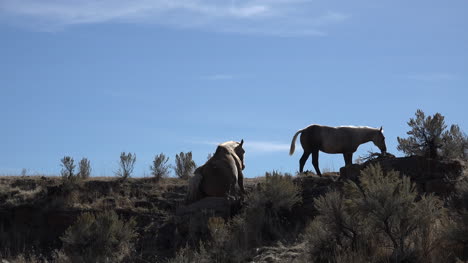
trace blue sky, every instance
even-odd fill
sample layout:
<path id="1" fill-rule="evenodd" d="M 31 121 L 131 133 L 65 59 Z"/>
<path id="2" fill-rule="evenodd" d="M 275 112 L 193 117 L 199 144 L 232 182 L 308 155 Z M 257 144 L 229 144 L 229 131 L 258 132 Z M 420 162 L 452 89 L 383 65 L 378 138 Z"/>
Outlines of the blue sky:
<path id="1" fill-rule="evenodd" d="M 175 153 L 192 151 L 197 164 L 201 165 L 219 142 L 244 139 L 246 151 L 246 176 L 255 177 L 274 169 L 284 172 L 296 172 L 302 150 L 298 142 L 296 152 L 292 157 L 288 155 L 289 144 L 295 131 L 314 123 L 333 126 L 346 125 L 384 126 L 389 152 L 402 156 L 397 150 L 397 136 L 404 137 L 408 128 L 406 123 L 419 107 L 428 114 L 439 112 L 445 116 L 447 124 L 457 123 L 467 133 L 468 63 L 468 3 L 463 1 L 341 1 L 273 0 L 217 1 L 211 0 L 156 0 L 112 1 L 0 0 L 0 174 L 19 174 L 24 167 L 31 173 L 59 174 L 60 159 L 67 154 L 79 160 L 87 156 L 91 161 L 94 176 L 113 175 L 121 151 L 134 152 L 137 156 L 135 176 L 149 175 L 148 168 L 154 155 L 163 152 L 174 161 Z M 342 156 L 321 153 L 320 160 L 321 171 L 337 171 L 344 163 Z M 361 146 L 353 158 L 377 148 L 369 143 Z M 309 159 L 305 169 L 313 170 Z"/>

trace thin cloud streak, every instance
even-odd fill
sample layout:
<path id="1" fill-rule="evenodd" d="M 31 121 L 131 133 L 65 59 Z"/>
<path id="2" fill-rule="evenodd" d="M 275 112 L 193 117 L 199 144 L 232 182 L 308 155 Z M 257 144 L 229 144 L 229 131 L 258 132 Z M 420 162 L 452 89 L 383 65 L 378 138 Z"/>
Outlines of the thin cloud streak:
<path id="1" fill-rule="evenodd" d="M 208 80 L 216 81 L 217 80 L 225 80 L 234 79 L 234 77 L 233 75 L 225 74 L 216 74 L 212 75 L 209 75 L 201 77 L 201 79 Z"/>
<path id="2" fill-rule="evenodd" d="M 429 74 L 413 74 L 405 76 L 408 78 L 408 79 L 422 81 L 448 81 L 457 79 L 457 76 L 453 74 L 445 73 L 431 73 Z"/>
<path id="3" fill-rule="evenodd" d="M 282 152 L 286 152 L 286 154 L 289 150 L 290 145 L 288 144 L 281 143 L 269 141 L 255 141 L 245 140 L 243 148 L 245 149 L 247 154 L 250 153 L 265 153 Z M 191 143 L 196 144 L 201 144 L 213 146 L 218 145 L 223 142 L 210 141 L 206 141 L 200 140 L 202 141 L 191 141 Z"/>
<path id="4" fill-rule="evenodd" d="M 299 0 L 284 1 L 280 0 L 259 0 L 231 1 L 227 3 L 223 1 L 203 0 L 136 0 L 132 1 L 114 0 L 74 0 L 66 1 L 46 0 L 42 1 L 30 0 L 5 0 L 0 3 L 0 14 L 5 17 L 1 20 L 12 19 L 16 22 L 41 31 L 59 31 L 73 25 L 117 22 L 155 24 L 179 28 L 186 28 L 220 32 L 282 36 L 320 36 L 327 35 L 323 28 L 331 25 L 341 23 L 349 19 L 349 15 L 321 8 L 309 1 Z"/>
<path id="5" fill-rule="evenodd" d="M 246 140 L 244 148 L 248 154 L 248 152 L 261 153 L 284 152 L 287 153 L 289 150 L 290 145 L 282 143 L 275 142 L 259 141 L 251 141 L 247 142 Z"/>

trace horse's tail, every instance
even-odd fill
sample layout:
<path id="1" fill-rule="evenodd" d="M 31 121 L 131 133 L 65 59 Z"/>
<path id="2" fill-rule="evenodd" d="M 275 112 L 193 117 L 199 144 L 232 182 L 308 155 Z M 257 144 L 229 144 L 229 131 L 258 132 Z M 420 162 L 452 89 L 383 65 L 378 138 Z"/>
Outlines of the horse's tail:
<path id="1" fill-rule="evenodd" d="M 297 136 L 304 130 L 302 129 L 298 131 L 297 131 L 293 137 L 291 144 L 290 149 L 289 155 L 292 155 L 294 153 L 295 149 L 295 142 L 297 138 Z"/>
<path id="2" fill-rule="evenodd" d="M 200 184 L 202 180 L 202 175 L 200 171 L 200 168 L 199 168 L 195 170 L 194 175 L 194 176 L 189 179 L 187 193 L 186 200 L 186 204 L 190 204 L 201 199 L 202 198 L 202 194 L 200 191 Z"/>

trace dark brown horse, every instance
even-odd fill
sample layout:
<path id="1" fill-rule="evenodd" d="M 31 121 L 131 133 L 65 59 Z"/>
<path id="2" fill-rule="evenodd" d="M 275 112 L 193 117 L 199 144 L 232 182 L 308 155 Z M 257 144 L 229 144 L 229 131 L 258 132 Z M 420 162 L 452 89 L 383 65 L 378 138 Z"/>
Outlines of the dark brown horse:
<path id="1" fill-rule="evenodd" d="M 208 196 L 222 197 L 229 196 L 236 196 L 238 192 L 235 185 L 238 185 L 240 190 L 240 194 L 244 195 L 243 174 L 242 170 L 245 168 L 244 159 L 243 139 L 240 143 L 238 142 L 231 141 L 219 144 L 214 154 L 206 163 L 195 170 L 194 175 L 190 180 L 189 183 L 187 198 L 187 203 L 191 203 Z"/>
<path id="2" fill-rule="evenodd" d="M 371 141 L 380 149 L 382 153 L 386 152 L 385 138 L 383 134 L 382 128 L 359 127 L 349 126 L 332 127 L 317 125 L 312 125 L 296 132 L 292 140 L 290 151 L 290 155 L 294 154 L 295 146 L 295 142 L 298 134 L 301 134 L 300 141 L 304 152 L 299 162 L 300 166 L 299 172 L 302 173 L 305 164 L 310 154 L 312 154 L 312 163 L 318 175 L 321 175 L 318 159 L 319 155 L 319 151 L 332 154 L 339 153 L 343 154 L 346 165 L 352 164 L 352 156 L 353 154 L 361 144 Z"/>

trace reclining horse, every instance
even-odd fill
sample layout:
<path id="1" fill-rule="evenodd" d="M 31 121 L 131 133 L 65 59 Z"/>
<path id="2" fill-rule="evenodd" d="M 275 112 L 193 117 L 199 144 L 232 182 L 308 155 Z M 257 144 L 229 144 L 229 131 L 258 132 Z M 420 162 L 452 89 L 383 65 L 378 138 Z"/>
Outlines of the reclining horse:
<path id="1" fill-rule="evenodd" d="M 195 170 L 194 175 L 189 182 L 188 191 L 186 201 L 189 204 L 208 196 L 218 197 L 237 196 L 238 192 L 236 188 L 236 184 L 239 186 L 241 197 L 244 193 L 243 178 L 243 174 L 242 170 L 245 168 L 244 157 L 243 140 L 240 142 L 228 141 L 217 146 L 216 152 L 214 154 L 206 163 Z"/>
<path id="2" fill-rule="evenodd" d="M 352 156 L 353 154 L 361 144 L 371 141 L 380 149 L 382 153 L 386 152 L 385 138 L 383 134 L 382 128 L 359 127 L 349 126 L 332 127 L 317 125 L 311 125 L 296 132 L 292 140 L 289 154 L 292 155 L 295 150 L 295 142 L 298 135 L 301 134 L 300 141 L 304 152 L 299 162 L 300 164 L 299 172 L 302 173 L 305 164 L 310 154 L 312 154 L 312 163 L 318 176 L 321 175 L 318 158 L 319 156 L 319 151 L 331 154 L 342 153 L 344 157 L 345 165 L 352 164 Z"/>

